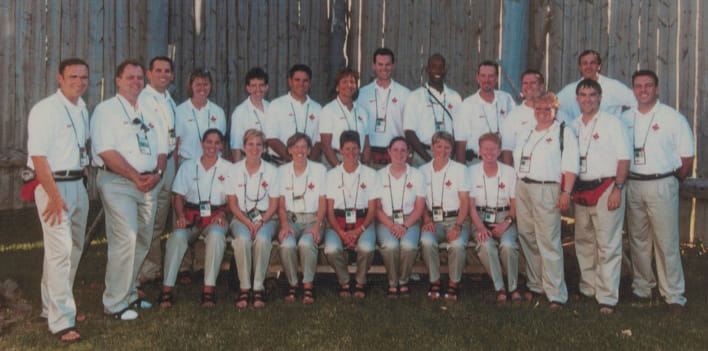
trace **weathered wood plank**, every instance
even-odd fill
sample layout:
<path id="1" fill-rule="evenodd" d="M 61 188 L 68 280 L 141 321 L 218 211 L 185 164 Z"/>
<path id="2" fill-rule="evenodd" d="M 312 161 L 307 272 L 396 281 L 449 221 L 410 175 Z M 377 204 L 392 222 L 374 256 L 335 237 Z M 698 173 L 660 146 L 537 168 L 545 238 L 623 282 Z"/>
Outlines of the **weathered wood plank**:
<path id="1" fill-rule="evenodd" d="M 46 55 L 45 72 L 48 72 L 57 68 L 61 59 L 62 45 L 62 34 L 61 30 L 62 26 L 62 4 L 58 1 L 47 2 L 47 17 L 45 23 L 46 44 L 47 46 Z M 51 80 L 45 80 L 38 84 L 43 85 L 43 90 L 46 92 L 52 91 L 56 87 L 56 83 Z"/>
<path id="2" fill-rule="evenodd" d="M 529 40 L 527 50 L 527 68 L 541 69 L 544 65 L 546 58 L 545 45 L 546 47 L 546 35 L 550 27 L 550 19 L 547 8 L 549 4 L 547 0 L 529 0 Z"/>
<path id="3" fill-rule="evenodd" d="M 185 80 L 183 86 L 186 86 L 187 80 L 189 75 L 193 69 L 203 66 L 203 62 L 194 60 L 198 53 L 195 52 L 195 9 L 192 1 L 183 1 L 181 9 L 181 20 L 183 24 L 181 28 L 181 37 L 179 38 L 182 43 L 182 47 L 181 54 Z M 185 92 L 183 96 L 184 100 L 188 98 Z"/>
<path id="4" fill-rule="evenodd" d="M 708 57 L 708 44 L 705 43 L 708 38 L 708 26 L 703 24 L 696 27 L 698 48 L 697 57 L 701 58 L 698 64 L 697 77 L 700 77 L 696 83 L 697 93 L 696 97 L 697 103 L 695 107 L 696 115 L 699 120 L 698 122 L 696 139 L 698 140 L 698 177 L 704 177 L 708 176 L 708 122 L 705 117 L 708 116 L 708 105 L 705 100 L 708 95 L 708 78 L 705 74 L 708 70 L 708 63 L 706 57 Z M 708 18 L 708 4 L 701 1 L 699 11 L 697 13 L 696 21 L 700 24 L 703 19 Z M 704 225 L 704 230 L 702 238 L 705 242 L 708 237 L 708 231 Z"/>
<path id="5" fill-rule="evenodd" d="M 233 24 L 230 22 L 229 26 L 234 28 L 230 38 L 234 38 L 235 46 L 229 48 L 229 55 L 235 70 L 234 73 L 236 80 L 231 80 L 232 82 L 237 81 L 243 81 L 241 79 L 249 67 L 248 64 L 248 39 L 249 11 L 249 6 L 245 1 L 241 1 L 234 4 L 236 16 L 231 17 L 237 20 Z M 269 91 L 269 97 L 275 96 L 273 87 L 277 78 L 274 71 L 267 71 L 269 74 L 269 84 L 271 87 Z M 237 101 L 241 101 L 246 97 L 245 89 L 235 88 Z"/>
<path id="6" fill-rule="evenodd" d="M 131 55 L 131 42 L 130 5 L 129 1 L 121 0 L 115 0 L 115 50 L 116 65 L 127 59 L 134 59 Z"/>
<path id="7" fill-rule="evenodd" d="M 562 89 L 566 81 L 570 82 L 572 78 L 568 78 L 564 77 L 564 65 L 575 65 L 574 59 L 567 59 L 563 49 L 565 41 L 565 29 L 568 24 L 564 12 L 564 3 L 557 0 L 552 0 L 550 4 L 551 27 L 548 39 L 549 42 L 547 59 L 548 63 L 548 70 L 546 74 L 547 90 L 557 92 Z"/>
<path id="8" fill-rule="evenodd" d="M 214 65 L 219 68 L 219 74 L 217 78 L 219 87 L 216 91 L 217 95 L 216 99 L 224 109 L 229 127 L 226 131 L 230 131 L 230 112 L 236 106 L 236 102 L 230 94 L 231 84 L 234 88 L 240 86 L 240 82 L 236 81 L 230 84 L 229 76 L 228 53 L 228 47 L 237 44 L 228 41 L 228 13 L 227 2 L 217 0 L 213 7 L 214 15 L 216 19 L 215 28 L 216 35 L 215 37 L 216 45 L 214 61 Z"/>
<path id="9" fill-rule="evenodd" d="M 212 78 L 214 81 L 211 95 L 211 99 L 215 101 L 221 108 L 226 108 L 227 102 L 223 93 L 225 90 L 223 66 L 217 64 L 216 56 L 217 48 L 226 45 L 223 41 L 220 41 L 217 35 L 217 17 L 221 15 L 216 13 L 216 0 L 208 0 L 202 2 L 202 30 L 198 38 L 199 45 L 198 46 L 203 52 L 201 53 L 204 65 L 212 72 Z"/>
<path id="10" fill-rule="evenodd" d="M 145 39 L 146 59 L 150 61 L 153 57 L 160 56 L 165 56 L 168 54 L 167 49 L 169 41 L 168 34 L 170 9 L 168 0 L 153 0 L 145 2 L 147 6 L 146 21 L 146 35 Z"/>
<path id="11" fill-rule="evenodd" d="M 682 1 L 679 21 L 681 29 L 678 35 L 678 60 L 676 63 L 678 66 L 678 73 L 679 84 L 677 93 L 679 97 L 678 110 L 686 116 L 689 123 L 694 127 L 694 116 L 697 106 L 694 106 L 694 100 L 696 96 L 696 86 L 699 81 L 696 75 L 696 42 L 701 34 L 697 30 L 696 26 L 698 14 L 695 1 Z M 705 164 L 699 163 L 697 171 L 702 174 L 704 167 Z M 698 106 L 702 105 L 702 99 L 698 98 Z M 706 116 L 700 113 L 696 116 Z M 702 120 L 699 125 L 705 124 Z M 700 146 L 697 137 L 696 142 Z M 660 77 L 660 81 L 665 77 Z"/>
<path id="12" fill-rule="evenodd" d="M 102 85 L 102 92 L 103 100 L 112 97 L 115 93 L 115 70 L 119 59 L 116 54 L 116 28 L 115 5 L 115 0 L 104 0 L 104 16 L 103 45 L 103 75 L 104 79 Z"/>
<path id="13" fill-rule="evenodd" d="M 15 130 L 7 123 L 7 119 L 14 114 L 14 98 L 11 93 L 15 90 L 15 70 L 13 69 L 15 62 L 15 37 L 14 33 L 17 23 L 15 13 L 15 7 L 22 2 L 7 0 L 0 0 L 0 23 L 4 23 L 6 26 L 0 26 L 0 76 L 4 77 L 0 82 L 0 114 L 0 118 L 4 126 L 0 132 L 0 148 L 7 148 L 11 133 L 15 133 Z"/>
<path id="14" fill-rule="evenodd" d="M 92 15 L 89 11 L 90 1 L 75 0 L 77 26 L 76 27 L 75 38 L 79 38 L 76 43 L 77 47 L 75 51 L 75 56 L 85 59 L 88 55 L 88 39 L 89 22 Z"/>
<path id="15" fill-rule="evenodd" d="M 676 55 L 677 57 L 676 45 L 678 38 L 678 6 L 676 1 L 667 0 L 655 2 L 657 9 L 657 45 L 657 65 L 656 72 L 662 78 L 659 82 L 659 90 L 661 93 L 661 101 L 673 107 L 678 107 L 676 91 L 676 83 L 678 78 L 676 74 Z"/>
<path id="16" fill-rule="evenodd" d="M 15 29 L 15 51 L 14 74 L 16 78 L 15 93 L 12 102 L 15 106 L 14 114 L 7 117 L 6 121 L 17 129 L 17 117 L 26 118 L 28 111 L 27 107 L 30 102 L 26 100 L 29 96 L 25 74 L 29 68 L 29 49 L 31 42 L 32 12 L 35 1 L 29 0 L 21 3 L 15 8 L 15 16 L 18 20 Z M 16 136 L 27 131 L 15 130 L 9 130 L 4 139 L 6 145 L 12 148 L 19 146 L 20 141 Z"/>
<path id="17" fill-rule="evenodd" d="M 184 60 L 182 56 L 183 47 L 182 36 L 184 21 L 182 16 L 183 12 L 181 2 L 175 1 L 169 1 L 169 20 L 167 25 L 167 29 L 169 45 L 174 49 L 167 54 L 173 55 L 175 78 L 173 84 L 175 89 L 171 91 L 173 98 L 178 103 L 186 97 L 184 86 L 189 73 L 184 64 Z"/>
<path id="18" fill-rule="evenodd" d="M 104 19 L 105 12 L 102 1 L 93 1 L 89 3 L 89 11 L 91 15 L 89 18 L 89 27 L 87 39 L 88 45 L 88 54 L 86 58 L 89 68 L 89 85 L 85 96 L 85 100 L 90 111 L 102 100 L 101 89 L 103 79 L 109 77 L 104 77 L 103 72 L 103 41 Z"/>

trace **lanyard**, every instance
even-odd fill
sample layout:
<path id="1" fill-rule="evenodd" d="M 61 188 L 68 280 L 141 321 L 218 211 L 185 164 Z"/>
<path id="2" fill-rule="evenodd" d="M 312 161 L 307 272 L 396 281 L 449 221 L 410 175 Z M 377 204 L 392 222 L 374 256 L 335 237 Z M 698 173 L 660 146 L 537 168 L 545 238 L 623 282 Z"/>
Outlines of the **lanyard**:
<path id="1" fill-rule="evenodd" d="M 259 128 L 262 133 L 263 130 L 263 125 L 261 120 L 258 115 L 257 109 L 255 107 L 252 111 L 254 116 L 258 122 Z"/>
<path id="2" fill-rule="evenodd" d="M 337 96 L 336 100 L 341 112 L 343 113 L 348 130 L 358 131 L 358 125 L 357 120 L 356 107 L 353 108 L 351 112 L 347 113 L 343 107 L 338 97 Z M 354 120 L 354 129 L 352 129 L 350 124 L 349 121 L 348 115 L 352 115 L 352 119 Z"/>
<path id="3" fill-rule="evenodd" d="M 216 171 L 217 167 L 215 165 L 214 167 L 210 185 L 209 189 L 209 193 L 208 202 L 211 203 L 211 201 L 212 189 Z M 195 167 L 196 178 L 199 179 L 199 167 L 200 161 L 197 161 L 196 168 Z M 199 181 L 197 181 L 197 187 L 198 197 L 200 204 L 202 201 L 201 202 L 200 186 Z"/>
<path id="4" fill-rule="evenodd" d="M 310 107 L 309 103 L 306 103 L 306 109 L 304 119 L 305 120 L 304 124 L 304 128 L 302 133 L 306 134 L 307 130 L 308 117 L 309 113 L 309 107 Z M 294 106 L 292 102 L 290 102 L 291 109 L 293 114 L 296 132 L 299 132 L 297 121 L 297 115 L 295 111 Z"/>
<path id="5" fill-rule="evenodd" d="M 387 95 L 386 99 L 386 103 L 384 107 L 384 114 L 383 118 L 379 118 L 378 99 L 378 94 L 377 89 L 374 89 L 375 100 L 376 114 L 376 119 L 381 119 L 386 120 L 387 116 L 387 111 L 388 105 L 390 101 L 390 97 L 392 88 L 393 87 L 389 86 Z"/>
<path id="6" fill-rule="evenodd" d="M 260 194 L 261 183 L 263 176 L 263 172 L 259 172 L 259 179 L 257 183 L 257 191 L 255 200 L 248 196 L 248 184 L 249 184 L 247 172 L 244 172 L 244 208 L 247 208 L 247 201 L 254 202 L 254 209 L 258 204 L 262 200 L 267 196 L 267 191 L 262 198 Z"/>
<path id="7" fill-rule="evenodd" d="M 445 105 L 446 103 L 446 97 L 445 95 L 442 103 L 426 85 L 426 89 L 430 97 L 435 100 L 435 103 L 442 107 L 444 114 L 443 114 L 440 122 L 438 122 L 437 117 L 435 111 L 435 105 L 432 100 L 429 99 L 429 102 L 431 102 L 431 107 L 433 114 L 435 124 L 440 123 L 444 125 L 445 113 L 448 116 L 451 122 L 451 128 L 453 139 L 455 135 L 454 129 L 452 125 L 453 121 L 453 117 Z"/>
<path id="8" fill-rule="evenodd" d="M 144 119 L 142 113 L 143 112 L 140 112 L 139 117 L 140 118 L 136 117 L 132 119 L 125 106 L 121 99 L 118 99 L 119 103 L 120 103 L 123 110 L 128 121 L 134 125 L 136 125 L 140 124 L 140 128 L 146 136 L 149 129 L 146 125 L 145 126 Z"/>
<path id="9" fill-rule="evenodd" d="M 654 110 L 654 111 L 648 125 L 647 126 L 643 143 L 641 148 L 644 149 L 645 146 L 648 138 L 648 134 L 656 114 L 656 110 Z M 636 133 L 636 129 L 637 129 L 636 125 L 636 121 L 637 113 L 635 112 L 633 116 L 633 120 L 634 132 L 633 130 L 634 138 L 634 147 L 637 148 L 636 145 L 636 139 L 637 141 Z"/>
<path id="10" fill-rule="evenodd" d="M 69 120 L 71 124 L 76 143 L 79 150 L 82 148 L 80 142 L 73 119 L 68 109 L 64 104 L 63 106 L 67 114 Z M 83 131 L 84 136 L 84 140 L 86 140 L 86 130 L 85 125 Z M 82 122 L 83 124 L 84 118 L 83 109 L 82 111 L 81 109 L 81 114 Z"/>
<path id="11" fill-rule="evenodd" d="M 500 128 L 499 127 L 498 103 L 498 102 L 496 98 L 495 97 L 494 109 L 495 113 L 496 127 L 496 131 L 492 132 L 492 128 L 487 115 L 486 112 L 487 111 L 484 107 L 484 105 L 482 105 L 482 109 L 484 113 L 485 122 L 486 122 L 488 129 L 490 133 L 499 133 Z"/>
<path id="12" fill-rule="evenodd" d="M 489 204 L 487 194 L 486 178 L 487 178 L 486 174 L 484 174 L 484 170 L 482 166 L 482 174 L 484 190 L 485 198 L 485 206 L 483 207 L 490 207 Z M 498 174 L 497 177 L 497 187 L 496 200 L 496 204 L 495 208 L 499 208 L 499 183 L 501 182 L 501 178 Z M 498 168 L 497 172 L 499 173 L 500 171 Z"/>
<path id="13" fill-rule="evenodd" d="M 174 128 L 175 124 L 175 112 L 173 107 L 171 101 L 165 98 L 165 102 L 169 105 L 172 112 L 171 118 L 168 118 L 171 116 L 166 116 L 166 111 L 163 110 L 163 106 L 162 105 L 156 96 L 153 95 L 153 98 L 158 106 L 158 107 L 161 112 L 161 114 L 165 120 L 171 120 L 171 127 L 173 128 L 167 128 L 170 129 Z"/>
<path id="14" fill-rule="evenodd" d="M 350 188 L 345 186 L 344 179 L 344 173 L 345 171 L 342 166 L 341 173 L 342 189 L 342 193 L 343 199 L 345 209 L 348 209 L 345 192 L 345 187 L 348 191 L 349 190 L 350 195 L 351 193 Z M 357 174 L 357 179 L 356 192 L 354 201 L 353 208 L 356 208 L 357 204 L 358 198 L 360 179 L 361 174 Z"/>
<path id="15" fill-rule="evenodd" d="M 586 159 L 589 152 L 590 143 L 591 145 L 592 141 L 592 135 L 594 134 L 596 127 L 598 123 L 598 117 L 595 117 L 594 120 L 593 127 L 589 135 L 585 138 L 582 139 L 588 139 L 588 141 L 585 150 L 585 154 L 582 156 Z"/>
<path id="16" fill-rule="evenodd" d="M 292 191 L 293 199 L 302 198 L 303 198 L 304 201 L 304 195 L 306 194 L 307 190 L 307 185 L 309 177 L 309 167 L 308 170 L 308 174 L 306 174 L 306 176 L 303 188 L 304 188 L 303 192 L 299 195 L 295 195 L 295 187 L 294 174 L 294 170 L 293 168 L 293 173 L 291 173 L 291 177 Z"/>
<path id="17" fill-rule="evenodd" d="M 533 152 L 540 142 L 542 140 L 549 134 L 552 128 L 552 126 L 548 128 L 548 129 L 544 135 L 536 141 L 531 150 L 528 156 L 532 156 Z M 524 151 L 529 140 L 534 131 L 532 128 L 524 143 L 521 150 L 521 157 L 524 157 Z"/>
<path id="18" fill-rule="evenodd" d="M 431 180 L 430 184 L 431 200 L 431 204 L 434 208 L 435 206 L 433 184 L 433 179 L 434 169 L 432 163 L 431 165 L 431 174 L 430 178 Z M 440 207 L 443 207 L 444 201 L 444 194 L 445 182 L 448 169 L 446 168 L 441 185 L 441 196 Z M 445 167 L 449 167 L 449 162 L 451 161 L 448 161 L 448 165 Z"/>
<path id="19" fill-rule="evenodd" d="M 197 115 L 194 108 L 192 108 L 193 118 L 194 118 L 194 122 L 196 126 L 198 134 L 198 138 L 201 142 L 203 136 L 200 130 Z M 211 110 L 207 109 L 207 128 L 208 130 L 211 126 L 210 111 Z"/>
<path id="20" fill-rule="evenodd" d="M 390 172 L 388 176 L 389 182 L 389 191 L 391 203 L 392 213 L 396 211 L 394 202 L 393 197 L 393 187 Z M 408 176 L 407 172 L 403 182 L 402 189 L 401 204 L 400 209 L 402 212 L 404 203 L 406 189 L 406 185 Z"/>

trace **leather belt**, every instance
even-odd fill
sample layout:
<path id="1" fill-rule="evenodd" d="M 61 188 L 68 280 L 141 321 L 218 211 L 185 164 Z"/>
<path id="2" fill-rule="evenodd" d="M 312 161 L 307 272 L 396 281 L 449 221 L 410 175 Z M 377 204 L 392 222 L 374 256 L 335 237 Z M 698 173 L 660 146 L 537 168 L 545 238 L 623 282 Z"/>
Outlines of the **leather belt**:
<path id="1" fill-rule="evenodd" d="M 647 174 L 642 174 L 631 172 L 629 173 L 628 178 L 628 179 L 641 181 L 654 180 L 666 178 L 672 176 L 676 176 L 677 172 L 677 170 L 676 170 L 669 172 L 665 173 Z"/>
<path id="2" fill-rule="evenodd" d="M 605 177 L 601 178 L 592 180 L 582 180 L 578 179 L 576 182 L 577 187 L 578 186 L 585 187 L 591 186 L 589 187 L 596 187 L 600 185 L 609 179 L 615 179 L 615 177 Z"/>
<path id="3" fill-rule="evenodd" d="M 192 210 L 200 210 L 200 206 L 201 205 L 192 203 L 186 202 L 184 204 L 184 208 Z M 223 204 L 221 205 L 211 205 L 211 210 L 213 211 L 217 211 L 225 207 L 227 205 Z"/>
<path id="4" fill-rule="evenodd" d="M 447 219 L 448 218 L 453 217 L 457 217 L 459 212 L 460 211 L 457 210 L 453 211 L 449 211 L 443 212 L 443 217 Z M 432 211 L 428 211 L 429 215 L 432 216 Z"/>
<path id="5" fill-rule="evenodd" d="M 479 211 L 492 210 L 500 212 L 504 211 L 508 211 L 510 210 L 510 206 L 498 207 L 486 207 L 476 206 L 476 209 Z"/>
<path id="6" fill-rule="evenodd" d="M 520 179 L 525 183 L 530 184 L 558 184 L 558 182 L 556 181 L 542 181 L 536 180 L 526 177 Z"/>
<path id="7" fill-rule="evenodd" d="M 55 181 L 73 181 L 78 180 L 83 178 L 84 172 L 83 170 L 63 170 L 59 171 L 53 172 L 53 176 Z"/>
<path id="8" fill-rule="evenodd" d="M 365 218 L 368 212 L 368 209 L 357 209 L 356 212 L 357 218 Z M 337 217 L 345 217 L 346 215 L 346 210 L 338 209 L 334 209 L 334 215 Z"/>

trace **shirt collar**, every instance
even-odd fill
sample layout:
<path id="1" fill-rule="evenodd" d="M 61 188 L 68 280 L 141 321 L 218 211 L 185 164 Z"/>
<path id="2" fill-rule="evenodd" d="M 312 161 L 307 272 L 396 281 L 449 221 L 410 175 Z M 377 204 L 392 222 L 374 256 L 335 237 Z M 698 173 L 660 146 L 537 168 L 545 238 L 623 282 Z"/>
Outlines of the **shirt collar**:
<path id="1" fill-rule="evenodd" d="M 66 96 L 62 93 L 60 89 L 58 89 L 56 93 L 57 96 L 61 102 L 63 104 L 68 108 L 81 110 L 85 108 L 86 108 L 86 106 L 84 101 L 80 96 L 78 99 L 77 104 L 74 104 L 66 98 Z"/>

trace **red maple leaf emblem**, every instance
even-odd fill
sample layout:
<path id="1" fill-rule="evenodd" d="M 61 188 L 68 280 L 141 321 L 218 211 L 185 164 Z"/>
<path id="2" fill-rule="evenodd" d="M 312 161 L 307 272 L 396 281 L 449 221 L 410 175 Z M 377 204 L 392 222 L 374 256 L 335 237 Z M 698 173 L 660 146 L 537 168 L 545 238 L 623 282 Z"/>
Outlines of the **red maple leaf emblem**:
<path id="1" fill-rule="evenodd" d="M 499 188 L 502 189 L 506 188 L 505 187 L 505 184 L 502 182 L 499 183 Z"/>
<path id="2" fill-rule="evenodd" d="M 213 122 L 217 120 L 215 116 L 211 116 L 211 121 L 213 121 Z"/>
<path id="3" fill-rule="evenodd" d="M 444 184 L 448 187 L 449 187 L 453 184 L 452 183 L 450 180 L 446 180 L 448 181 Z"/>
<path id="4" fill-rule="evenodd" d="M 72 128 L 72 125 L 71 124 L 67 124 L 66 127 L 68 128 Z"/>
<path id="5" fill-rule="evenodd" d="M 655 131 L 659 129 L 659 128 L 658 124 L 654 124 L 652 127 L 653 130 Z"/>
<path id="6" fill-rule="evenodd" d="M 546 139 L 546 142 L 550 143 L 550 141 L 551 143 L 553 139 L 550 137 Z"/>
<path id="7" fill-rule="evenodd" d="M 397 103 L 398 101 L 395 97 L 391 100 L 393 103 Z"/>
<path id="8" fill-rule="evenodd" d="M 479 118 L 482 119 L 486 118 L 486 116 L 484 115 L 479 115 Z"/>
<path id="9" fill-rule="evenodd" d="M 315 118 L 314 114 L 312 114 L 309 116 L 310 120 L 314 120 Z"/>
<path id="10" fill-rule="evenodd" d="M 448 106 L 448 109 L 452 109 L 453 108 L 452 104 L 448 104 L 447 108 Z"/>
<path id="11" fill-rule="evenodd" d="M 358 118 L 360 121 L 364 121 L 363 120 L 361 116 L 358 116 Z"/>
<path id="12" fill-rule="evenodd" d="M 406 186 L 408 189 L 414 188 L 413 187 L 412 183 L 408 182 Z"/>
<path id="13" fill-rule="evenodd" d="M 220 175 L 217 179 L 221 182 L 223 182 L 225 179 L 223 175 Z"/>
<path id="14" fill-rule="evenodd" d="M 262 187 L 266 188 L 267 186 L 268 188 L 268 183 L 265 181 L 263 181 L 262 185 L 261 183 Z"/>
<path id="15" fill-rule="evenodd" d="M 152 123 L 148 123 L 148 126 L 151 128 L 149 129 L 154 129 L 154 125 Z"/>
<path id="16" fill-rule="evenodd" d="M 369 103 L 375 103 L 375 100 L 371 99 L 373 100 L 369 100 Z"/>
<path id="17" fill-rule="evenodd" d="M 500 112 L 500 114 L 504 115 L 505 114 L 505 110 L 503 109 L 501 109 Z"/>
<path id="18" fill-rule="evenodd" d="M 593 137 L 596 141 L 599 137 L 599 134 L 597 133 L 596 132 L 593 136 Z"/>
<path id="19" fill-rule="evenodd" d="M 316 187 L 315 186 L 313 183 L 310 183 L 308 186 L 309 189 L 312 190 Z"/>
<path id="20" fill-rule="evenodd" d="M 366 189 L 366 184 L 364 183 L 362 183 L 360 187 L 363 189 Z"/>

